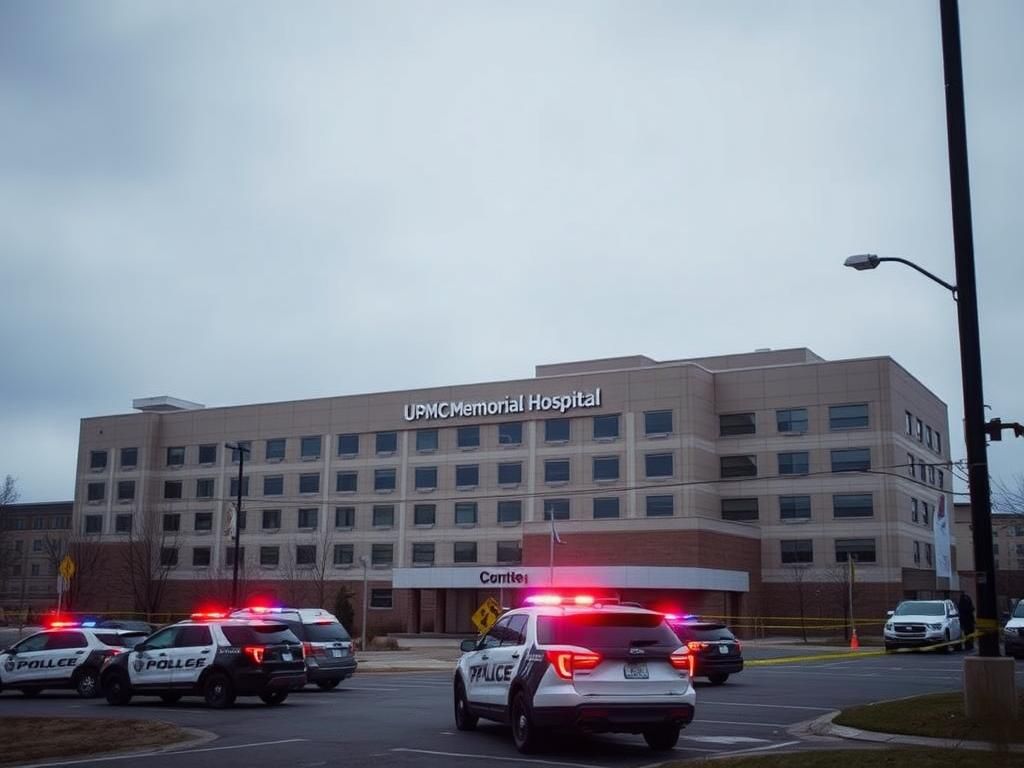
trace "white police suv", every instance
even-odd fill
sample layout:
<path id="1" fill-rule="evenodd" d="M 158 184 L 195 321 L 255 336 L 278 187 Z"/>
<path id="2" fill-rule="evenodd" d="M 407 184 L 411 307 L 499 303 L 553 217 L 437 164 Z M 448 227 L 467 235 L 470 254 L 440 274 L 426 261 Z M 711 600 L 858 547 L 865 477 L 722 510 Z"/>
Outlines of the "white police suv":
<path id="1" fill-rule="evenodd" d="M 539 749 L 546 734 L 559 730 L 642 734 L 651 748 L 670 751 L 678 741 L 680 729 L 693 720 L 696 696 L 691 682 L 692 658 L 660 613 L 579 596 L 537 595 L 527 598 L 528 606 L 506 612 L 480 639 L 464 641 L 454 680 L 454 710 L 457 729 L 474 730 L 479 717 L 511 724 L 514 743 L 522 753 Z"/>
<path id="2" fill-rule="evenodd" d="M 83 626 L 72 621 L 55 621 L 47 628 L 24 639 L 0 653 L 0 689 L 18 689 L 26 696 L 34 696 L 47 689 L 75 689 L 81 697 L 94 697 L 100 694 L 99 675 L 104 662 L 109 658 L 126 652 L 131 645 L 145 637 L 145 633 L 113 629 L 101 629 Z"/>
<path id="3" fill-rule="evenodd" d="M 108 702 L 115 705 L 127 704 L 135 695 L 158 696 L 166 703 L 174 703 L 184 696 L 202 696 L 209 706 L 220 708 L 232 706 L 237 696 L 257 696 L 268 705 L 281 704 L 292 690 L 300 688 L 306 683 L 302 644 L 285 624 L 278 622 L 227 618 L 223 613 L 204 613 L 158 630 L 130 651 L 109 659 L 101 671 L 101 685 Z"/>

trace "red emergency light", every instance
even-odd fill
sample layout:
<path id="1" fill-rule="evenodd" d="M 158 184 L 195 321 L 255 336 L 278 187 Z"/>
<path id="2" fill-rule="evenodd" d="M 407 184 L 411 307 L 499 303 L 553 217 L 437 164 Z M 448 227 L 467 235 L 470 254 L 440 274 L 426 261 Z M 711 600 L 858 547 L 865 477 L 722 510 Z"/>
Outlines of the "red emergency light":
<path id="1" fill-rule="evenodd" d="M 54 629 L 77 627 L 81 625 L 78 621 L 62 620 L 52 620 L 47 623 L 47 628 Z"/>
<path id="2" fill-rule="evenodd" d="M 562 596 L 554 594 L 539 594 L 528 596 L 524 602 L 532 605 L 545 606 L 561 606 L 565 605 L 588 606 L 592 606 L 595 602 L 595 597 L 588 595 Z"/>
<path id="3" fill-rule="evenodd" d="M 227 614 L 221 611 L 206 611 L 204 612 L 200 612 L 192 613 L 190 617 L 191 619 L 196 621 L 226 618 Z"/>

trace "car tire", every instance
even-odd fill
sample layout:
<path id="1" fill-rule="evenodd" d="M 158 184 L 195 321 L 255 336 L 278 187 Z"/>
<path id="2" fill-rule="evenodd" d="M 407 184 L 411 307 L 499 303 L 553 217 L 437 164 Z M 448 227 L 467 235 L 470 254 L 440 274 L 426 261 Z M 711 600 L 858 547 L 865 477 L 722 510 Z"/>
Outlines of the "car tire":
<path id="1" fill-rule="evenodd" d="M 646 742 L 651 749 L 655 751 L 669 751 L 673 749 L 678 742 L 680 731 L 680 725 L 668 724 L 655 727 L 644 731 L 643 735 Z"/>
<path id="2" fill-rule="evenodd" d="M 39 695 L 43 690 L 39 688 L 21 688 L 20 691 L 24 697 L 29 698 L 33 698 Z"/>
<path id="3" fill-rule="evenodd" d="M 287 699 L 289 691 L 271 691 L 260 694 L 259 698 L 266 704 L 269 706 L 274 706 L 279 705 Z"/>
<path id="4" fill-rule="evenodd" d="M 530 754 L 539 750 L 542 742 L 542 735 L 534 725 L 527 700 L 526 695 L 520 690 L 513 699 L 510 711 L 510 719 L 514 744 L 519 752 L 525 754 Z"/>
<path id="5" fill-rule="evenodd" d="M 948 654 L 952 653 L 954 647 L 950 644 L 951 640 L 948 630 L 944 633 L 944 644 L 941 650 L 943 653 Z"/>
<path id="6" fill-rule="evenodd" d="M 78 672 L 73 680 L 76 692 L 81 698 L 95 698 L 101 693 L 100 686 L 99 677 L 97 673 L 94 669 L 83 669 Z"/>
<path id="7" fill-rule="evenodd" d="M 454 690 L 454 717 L 457 730 L 462 731 L 471 731 L 475 730 L 478 723 L 478 718 L 471 713 L 464 685 L 460 679 L 456 682 Z"/>
<path id="8" fill-rule="evenodd" d="M 234 702 L 236 697 L 233 686 L 229 678 L 224 673 L 216 672 L 207 677 L 203 687 L 205 700 L 209 707 L 220 709 L 230 707 Z"/>
<path id="9" fill-rule="evenodd" d="M 341 678 L 337 678 L 333 679 L 325 680 L 318 681 L 315 683 L 318 688 L 325 691 L 332 690 L 336 688 L 341 682 Z"/>
<path id="10" fill-rule="evenodd" d="M 166 704 L 172 705 L 178 702 L 182 698 L 182 694 L 176 693 L 165 693 L 160 695 L 160 699 Z"/>
<path id="11" fill-rule="evenodd" d="M 119 706 L 126 705 L 131 701 L 132 695 L 129 682 L 126 676 L 122 674 L 108 675 L 103 681 L 103 691 L 108 704 Z"/>
<path id="12" fill-rule="evenodd" d="M 729 674 L 725 673 L 713 673 L 708 675 L 709 681 L 714 685 L 721 685 L 725 683 L 729 678 Z"/>

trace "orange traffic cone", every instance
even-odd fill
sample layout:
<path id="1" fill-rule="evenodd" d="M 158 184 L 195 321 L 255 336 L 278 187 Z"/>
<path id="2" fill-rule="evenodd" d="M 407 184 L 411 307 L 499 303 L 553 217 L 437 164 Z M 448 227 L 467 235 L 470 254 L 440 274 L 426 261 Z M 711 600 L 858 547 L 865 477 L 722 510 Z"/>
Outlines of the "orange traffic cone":
<path id="1" fill-rule="evenodd" d="M 850 650 L 860 650 L 860 644 L 855 626 L 852 630 L 850 645 Z"/>

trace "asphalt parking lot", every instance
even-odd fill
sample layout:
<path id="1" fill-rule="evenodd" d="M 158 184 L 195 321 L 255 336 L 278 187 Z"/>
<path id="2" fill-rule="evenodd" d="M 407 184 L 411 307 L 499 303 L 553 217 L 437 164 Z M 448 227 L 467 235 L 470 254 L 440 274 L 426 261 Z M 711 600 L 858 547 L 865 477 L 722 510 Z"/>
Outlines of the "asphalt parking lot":
<path id="1" fill-rule="evenodd" d="M 0 715 L 152 718 L 216 733 L 218 739 L 197 748 L 153 754 L 144 758 L 146 766 L 213 768 L 240 766 L 315 768 L 322 766 L 374 764 L 375 768 L 433 768 L 478 764 L 486 760 L 513 765 L 591 766 L 635 768 L 659 763 L 665 758 L 648 750 L 640 737 L 614 735 L 577 737 L 555 741 L 550 752 L 524 757 L 513 748 L 508 728 L 482 721 L 476 733 L 456 732 L 452 721 L 450 675 L 443 673 L 360 674 L 333 691 L 323 692 L 313 688 L 292 695 L 284 705 L 271 709 L 255 699 L 243 699 L 231 710 L 209 710 L 196 698 L 168 706 L 156 699 L 138 698 L 128 707 L 110 707 L 103 699 L 83 700 L 71 693 L 48 692 L 30 701 L 16 692 L 0 693 Z M 719 688 L 698 680 L 697 718 L 685 731 L 672 758 L 681 759 L 821 746 L 790 732 L 793 727 L 838 708 L 884 699 L 959 689 L 963 655 L 904 654 L 899 655 L 749 668 Z M 138 755 L 48 762 L 36 765 L 113 767 L 141 759 Z"/>

